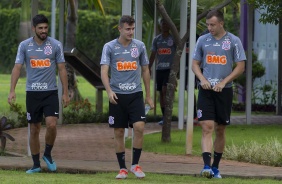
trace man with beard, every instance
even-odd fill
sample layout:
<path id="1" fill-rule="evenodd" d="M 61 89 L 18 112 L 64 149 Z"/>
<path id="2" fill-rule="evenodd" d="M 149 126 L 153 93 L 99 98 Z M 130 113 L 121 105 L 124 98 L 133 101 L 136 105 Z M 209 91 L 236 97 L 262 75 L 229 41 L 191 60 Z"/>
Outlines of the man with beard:
<path id="1" fill-rule="evenodd" d="M 56 76 L 56 67 L 58 67 L 58 71 L 62 84 L 63 89 L 62 100 L 63 106 L 66 107 L 69 103 L 67 74 L 62 45 L 59 41 L 48 36 L 48 19 L 43 15 L 39 14 L 34 17 L 32 21 L 33 25 L 32 29 L 36 35 L 23 41 L 19 45 L 15 63 L 11 76 L 10 93 L 8 97 L 8 102 L 11 106 L 15 102 L 16 98 L 15 88 L 20 75 L 21 69 L 24 63 L 26 64 L 26 71 L 27 75 L 26 86 L 26 101 L 27 119 L 30 124 L 30 146 L 33 162 L 33 167 L 25 172 L 29 174 L 36 173 L 41 171 L 40 158 L 40 146 L 39 135 L 44 113 L 46 127 L 45 144 L 45 150 L 42 159 L 46 162 L 47 166 L 50 171 L 56 171 L 56 164 L 52 158 L 51 153 L 56 137 L 57 132 L 56 127 L 57 120 L 59 116 L 59 109 L 58 90 Z"/>

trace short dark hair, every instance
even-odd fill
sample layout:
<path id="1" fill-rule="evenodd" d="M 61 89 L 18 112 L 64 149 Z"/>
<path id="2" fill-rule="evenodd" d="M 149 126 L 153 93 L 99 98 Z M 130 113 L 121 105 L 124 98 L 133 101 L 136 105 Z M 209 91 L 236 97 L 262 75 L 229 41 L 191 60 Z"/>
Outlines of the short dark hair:
<path id="1" fill-rule="evenodd" d="M 39 15 L 34 16 L 32 20 L 33 24 L 34 28 L 35 27 L 39 24 L 43 23 L 47 23 L 48 25 L 48 21 L 47 17 L 42 14 L 37 14 Z"/>
<path id="2" fill-rule="evenodd" d="M 128 15 L 124 15 L 120 18 L 119 22 L 119 26 L 121 26 L 122 27 L 124 23 L 128 23 L 126 24 L 131 25 L 135 23 L 135 20 L 132 16 Z"/>
<path id="3" fill-rule="evenodd" d="M 209 19 L 213 17 L 213 16 L 217 17 L 218 21 L 223 21 L 224 23 L 224 17 L 223 13 L 219 10 L 214 10 L 210 11 L 206 16 L 206 19 Z"/>

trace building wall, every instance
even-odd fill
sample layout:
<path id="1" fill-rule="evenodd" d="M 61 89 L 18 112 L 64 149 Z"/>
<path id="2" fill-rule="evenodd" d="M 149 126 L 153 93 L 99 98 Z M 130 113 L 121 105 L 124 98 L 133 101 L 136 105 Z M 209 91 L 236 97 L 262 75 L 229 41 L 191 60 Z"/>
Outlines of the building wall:
<path id="1" fill-rule="evenodd" d="M 270 24 L 263 24 L 259 22 L 260 14 L 258 11 L 255 11 L 254 20 L 254 34 L 253 49 L 255 54 L 257 54 L 258 58 L 259 61 L 262 62 L 266 69 L 266 74 L 261 78 L 255 81 L 254 85 L 260 84 L 264 84 L 264 82 L 271 82 L 269 81 L 277 82 L 278 72 L 278 43 L 279 45 L 278 38 L 278 25 Z"/>
<path id="2" fill-rule="evenodd" d="M 278 60 L 279 30 L 279 26 L 272 24 L 263 24 L 259 22 L 260 14 L 258 11 L 255 11 L 254 18 L 254 35 L 253 48 L 254 52 L 257 56 L 257 60 L 261 62 L 265 68 L 265 75 L 260 78 L 255 80 L 253 86 L 253 94 L 252 98 L 256 98 L 256 103 L 263 104 L 275 104 L 277 100 L 277 92 L 278 70 Z M 270 85 L 272 87 L 266 92 L 260 89 L 266 85 Z"/>

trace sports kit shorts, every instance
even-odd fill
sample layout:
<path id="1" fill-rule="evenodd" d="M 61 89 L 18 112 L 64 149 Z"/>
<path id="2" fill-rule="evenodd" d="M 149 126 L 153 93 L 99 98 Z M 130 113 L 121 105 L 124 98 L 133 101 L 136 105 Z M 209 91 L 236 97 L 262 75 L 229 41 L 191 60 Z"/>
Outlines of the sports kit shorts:
<path id="1" fill-rule="evenodd" d="M 110 127 L 115 128 L 124 128 L 133 127 L 133 123 L 141 121 L 146 122 L 145 111 L 144 106 L 143 93 L 142 91 L 130 94 L 116 94 L 118 98 L 117 100 L 117 104 L 113 104 L 109 102 L 109 117 L 108 122 Z"/>
<path id="2" fill-rule="evenodd" d="M 161 91 L 163 86 L 167 86 L 168 81 L 169 79 L 170 69 L 165 69 L 167 70 L 156 70 L 156 83 L 157 91 Z"/>
<path id="3" fill-rule="evenodd" d="M 50 116 L 59 117 L 59 105 L 58 92 L 57 90 L 53 90 L 51 91 L 27 91 L 26 94 L 26 103 L 27 115 L 27 119 L 29 123 L 38 123 L 42 122 L 43 118 L 43 114 L 46 117 Z"/>
<path id="4" fill-rule="evenodd" d="M 216 92 L 212 90 L 206 90 L 201 87 L 199 87 L 198 101 L 197 104 L 197 116 L 199 121 L 210 120 L 214 120 L 216 123 L 224 125 L 229 125 L 230 123 L 230 118 L 232 106 L 233 94 L 233 89 L 231 88 L 225 88 L 220 92 Z"/>

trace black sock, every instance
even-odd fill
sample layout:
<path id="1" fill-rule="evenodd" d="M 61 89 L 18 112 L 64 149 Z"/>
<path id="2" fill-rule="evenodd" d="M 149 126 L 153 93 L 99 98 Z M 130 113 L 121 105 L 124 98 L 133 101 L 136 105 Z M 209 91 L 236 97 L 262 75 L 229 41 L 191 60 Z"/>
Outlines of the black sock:
<path id="1" fill-rule="evenodd" d="M 135 165 L 139 163 L 139 161 L 141 154 L 142 149 L 133 148 L 133 158 L 132 165 Z"/>
<path id="2" fill-rule="evenodd" d="M 214 160 L 212 166 L 212 167 L 216 167 L 218 170 L 219 163 L 221 159 L 223 153 L 220 153 L 214 152 Z"/>
<path id="3" fill-rule="evenodd" d="M 53 145 L 46 144 L 45 146 L 45 150 L 44 155 L 51 155 L 51 151 L 53 147 Z"/>
<path id="4" fill-rule="evenodd" d="M 118 161 L 120 168 L 121 169 L 127 169 L 125 163 L 125 152 L 119 152 L 121 153 L 116 153 Z"/>
<path id="5" fill-rule="evenodd" d="M 202 153 L 204 164 L 205 165 L 206 165 L 210 166 L 211 164 L 211 153 L 209 152 L 205 152 L 203 153 Z"/>
<path id="6" fill-rule="evenodd" d="M 165 107 L 161 107 L 162 114 L 164 117 L 165 111 Z"/>
<path id="7" fill-rule="evenodd" d="M 53 145 L 46 144 L 45 147 L 44 155 L 48 160 L 50 163 L 53 163 L 51 155 L 51 151 L 53 147 Z"/>
<path id="8" fill-rule="evenodd" d="M 42 166 L 40 166 L 40 161 L 39 160 L 40 154 L 39 153 L 35 155 L 32 155 L 33 163 L 34 163 L 33 168 L 34 169 Z"/>

